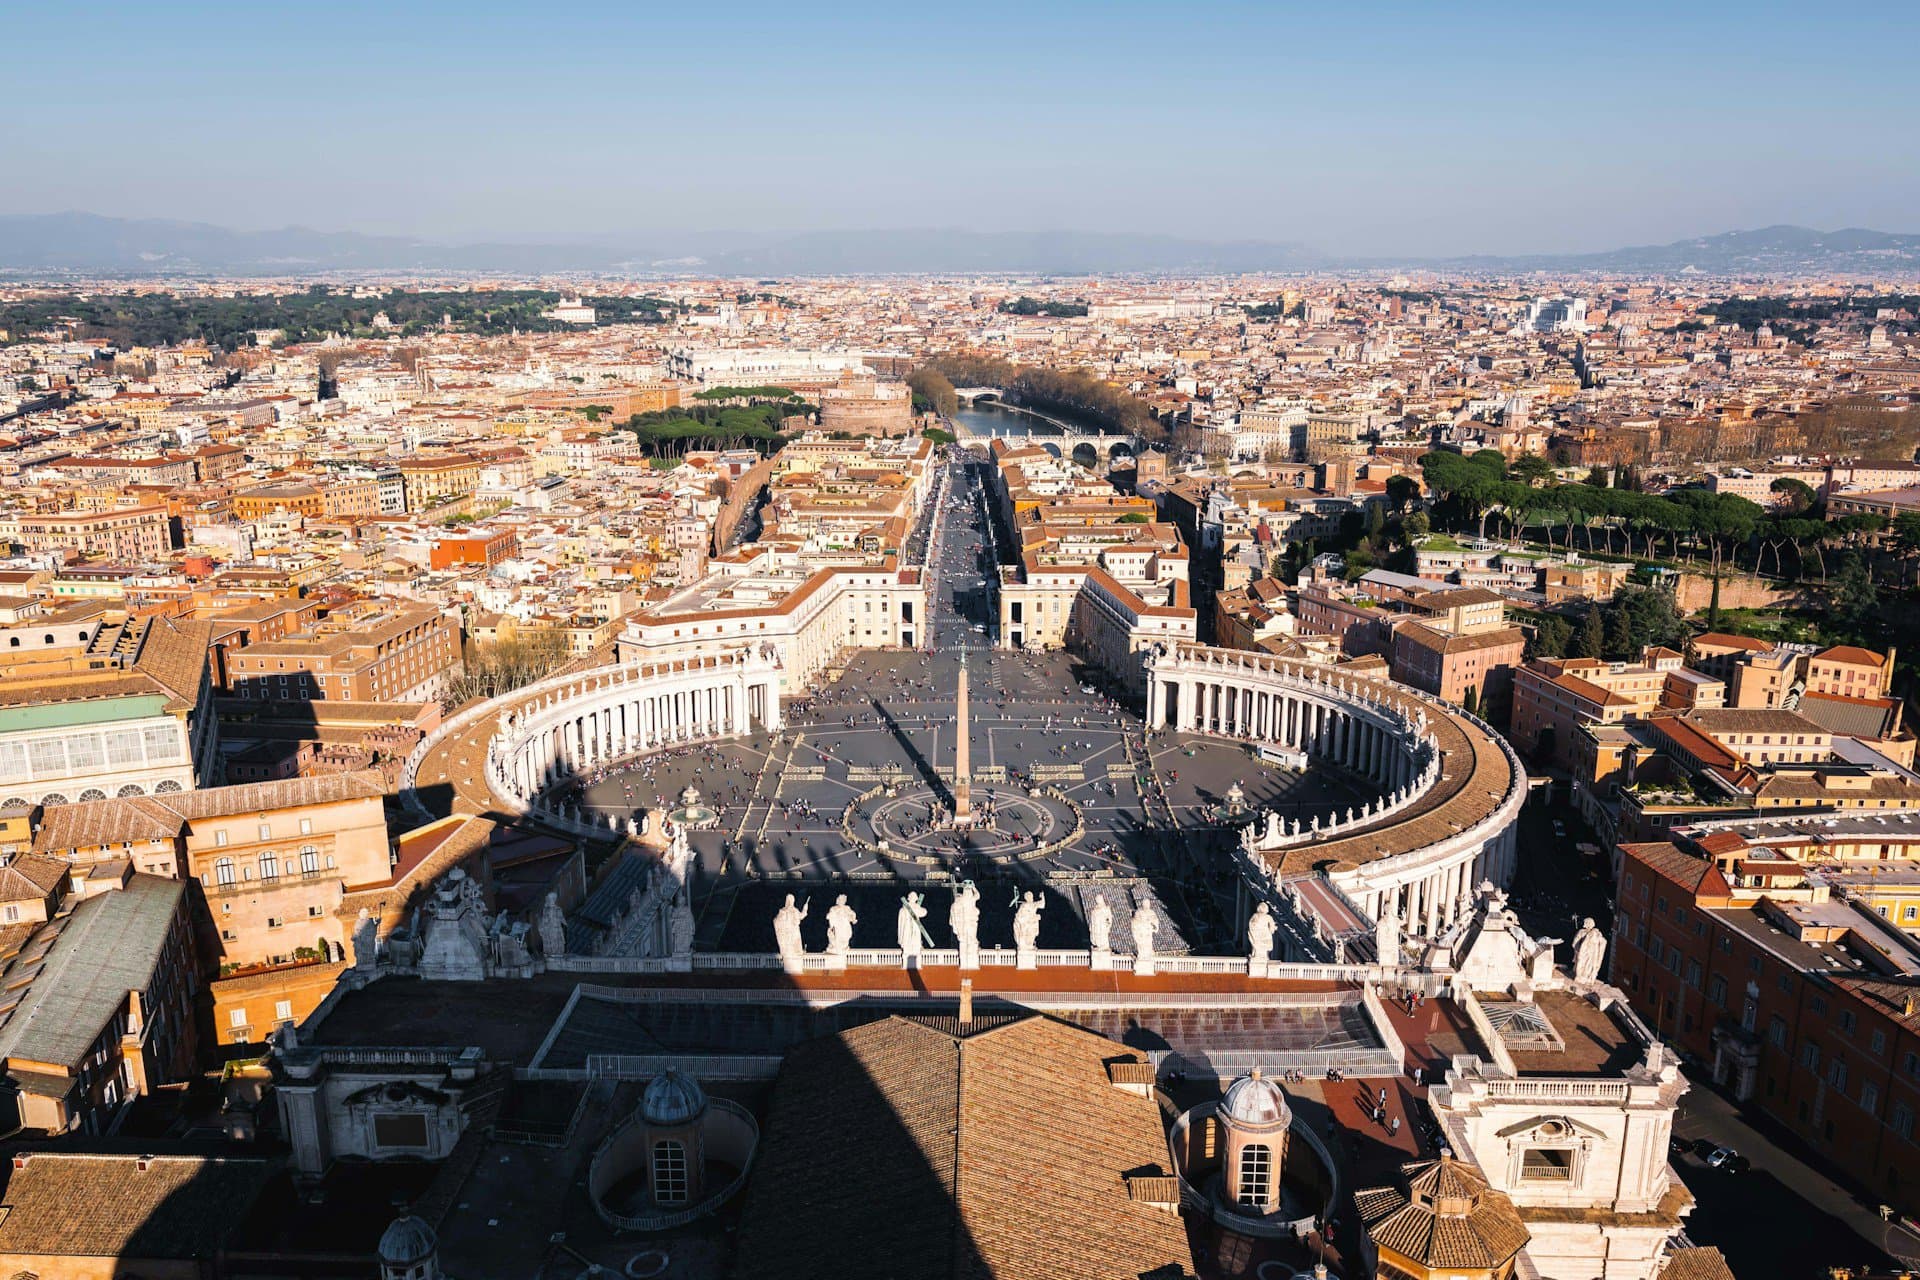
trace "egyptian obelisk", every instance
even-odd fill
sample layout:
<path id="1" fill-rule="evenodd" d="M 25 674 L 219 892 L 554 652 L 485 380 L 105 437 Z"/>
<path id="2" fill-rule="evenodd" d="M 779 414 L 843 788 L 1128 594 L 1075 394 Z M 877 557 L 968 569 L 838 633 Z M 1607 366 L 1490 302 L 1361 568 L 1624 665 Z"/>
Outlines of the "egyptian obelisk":
<path id="1" fill-rule="evenodd" d="M 968 685 L 966 649 L 963 642 L 960 652 L 960 662 L 957 689 L 956 728 L 957 735 L 955 752 L 953 794 L 953 817 L 958 823 L 970 819 L 970 751 L 968 717 Z"/>

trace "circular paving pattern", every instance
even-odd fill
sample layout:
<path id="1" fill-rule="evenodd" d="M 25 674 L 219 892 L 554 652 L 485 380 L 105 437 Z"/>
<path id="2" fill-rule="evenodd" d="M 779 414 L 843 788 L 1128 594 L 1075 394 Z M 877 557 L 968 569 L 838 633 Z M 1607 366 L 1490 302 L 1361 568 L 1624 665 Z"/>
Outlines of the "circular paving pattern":
<path id="1" fill-rule="evenodd" d="M 945 866 L 967 856 L 1002 861 L 1039 858 L 1082 833 L 1083 823 L 1078 807 L 1062 795 L 1037 788 L 1031 793 L 1008 787 L 980 788 L 975 794 L 976 825 L 963 829 L 943 829 L 933 824 L 936 808 L 945 809 L 947 797 L 924 784 L 884 787 L 850 805 L 843 831 L 849 842 L 875 850 L 896 861 L 910 861 L 920 865 Z"/>

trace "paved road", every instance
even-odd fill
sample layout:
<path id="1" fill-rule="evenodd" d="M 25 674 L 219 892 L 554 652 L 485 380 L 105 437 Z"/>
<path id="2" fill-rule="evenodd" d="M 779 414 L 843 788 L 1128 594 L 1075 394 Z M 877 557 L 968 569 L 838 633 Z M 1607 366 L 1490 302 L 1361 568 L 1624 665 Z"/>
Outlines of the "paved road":
<path id="1" fill-rule="evenodd" d="M 1584 918 L 1591 917 L 1603 928 L 1611 929 L 1613 912 L 1602 857 L 1581 855 L 1576 845 L 1595 841 L 1592 832 L 1569 806 L 1550 807 L 1530 801 L 1521 811 L 1517 840 L 1518 858 L 1511 890 L 1513 906 L 1523 925 L 1533 936 L 1561 938 L 1563 945 L 1556 950 L 1562 963 L 1571 964 L 1571 939 Z"/>
<path id="2" fill-rule="evenodd" d="M 1831 1266 L 1888 1268 L 1899 1258 L 1909 1265 L 1920 1258 L 1920 1238 L 1879 1218 L 1876 1209 L 1756 1128 L 1732 1102 L 1696 1078 L 1675 1119 L 1675 1136 L 1687 1143 L 1731 1146 L 1751 1162 L 1750 1170 L 1726 1174 L 1709 1168 L 1694 1150 L 1674 1156 L 1671 1162 L 1699 1202 L 1685 1229 L 1694 1244 L 1719 1246 L 1736 1276 L 1816 1280 Z"/>

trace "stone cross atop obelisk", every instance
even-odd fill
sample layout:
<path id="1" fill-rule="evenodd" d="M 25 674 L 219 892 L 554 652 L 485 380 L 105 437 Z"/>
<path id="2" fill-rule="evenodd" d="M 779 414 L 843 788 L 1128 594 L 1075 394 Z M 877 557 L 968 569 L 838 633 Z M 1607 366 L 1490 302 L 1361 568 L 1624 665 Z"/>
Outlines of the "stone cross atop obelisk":
<path id="1" fill-rule="evenodd" d="M 968 683 L 966 647 L 963 641 L 960 651 L 960 663 L 957 688 L 956 723 L 956 740 L 953 788 L 953 816 L 956 821 L 964 821 L 971 817 L 970 794 L 970 751 L 968 717 Z"/>

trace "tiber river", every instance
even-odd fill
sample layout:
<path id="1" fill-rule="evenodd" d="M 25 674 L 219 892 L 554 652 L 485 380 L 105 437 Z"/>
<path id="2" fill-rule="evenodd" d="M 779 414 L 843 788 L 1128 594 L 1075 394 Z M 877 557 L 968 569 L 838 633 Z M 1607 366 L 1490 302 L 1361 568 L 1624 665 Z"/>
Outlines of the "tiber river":
<path id="1" fill-rule="evenodd" d="M 1043 417 L 988 401 L 971 407 L 962 405 L 951 417 L 961 435 L 987 436 L 996 433 L 1017 436 L 1058 434 L 1058 430 Z"/>

